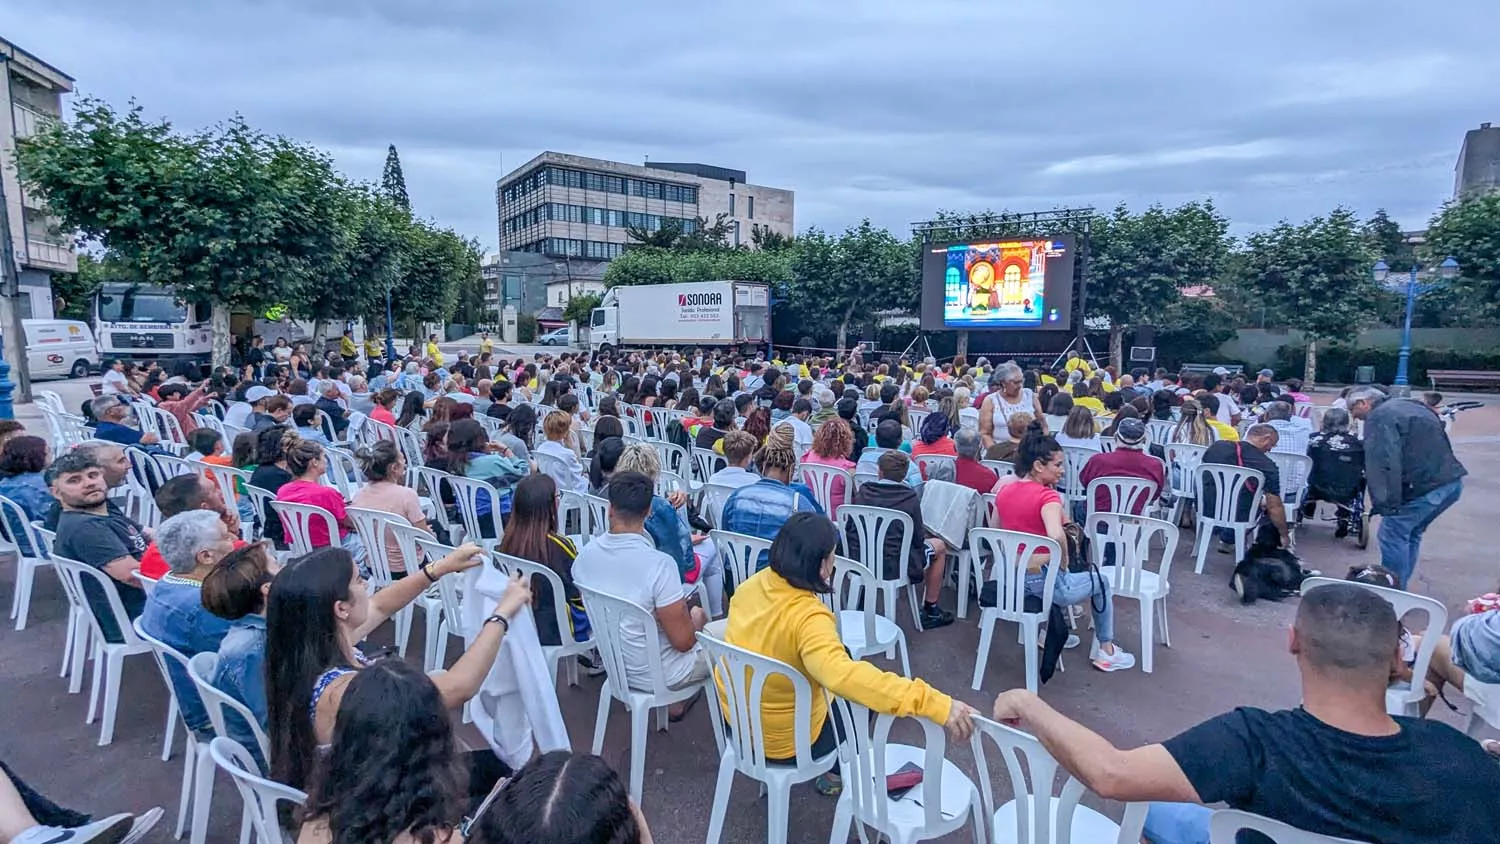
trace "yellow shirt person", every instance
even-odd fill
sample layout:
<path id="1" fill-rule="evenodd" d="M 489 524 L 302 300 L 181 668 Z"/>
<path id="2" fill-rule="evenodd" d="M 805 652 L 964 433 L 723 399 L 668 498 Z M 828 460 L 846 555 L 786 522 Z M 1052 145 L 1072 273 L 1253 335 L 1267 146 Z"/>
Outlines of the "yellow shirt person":
<path id="1" fill-rule="evenodd" d="M 1212 415 L 1205 414 L 1204 419 L 1220 440 L 1235 442 L 1240 441 L 1240 436 L 1237 430 L 1232 426 L 1220 421 Z"/>
<path id="2" fill-rule="evenodd" d="M 434 338 L 429 338 L 425 346 L 424 352 L 425 356 L 433 361 L 437 367 L 442 367 L 444 363 L 444 358 Z"/>

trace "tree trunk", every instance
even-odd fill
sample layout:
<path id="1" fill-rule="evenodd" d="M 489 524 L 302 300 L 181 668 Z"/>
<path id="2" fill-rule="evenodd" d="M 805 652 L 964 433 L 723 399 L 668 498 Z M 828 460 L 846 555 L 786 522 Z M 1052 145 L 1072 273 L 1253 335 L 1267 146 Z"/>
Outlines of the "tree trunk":
<path id="1" fill-rule="evenodd" d="M 230 311 L 228 305 L 216 302 L 212 306 L 211 315 L 212 339 L 212 351 L 211 360 L 213 367 L 229 366 L 231 358 L 230 351 Z"/>
<path id="2" fill-rule="evenodd" d="M 1317 338 L 1308 334 L 1304 367 L 1303 392 L 1311 392 L 1315 385 L 1317 358 Z"/>
<path id="3" fill-rule="evenodd" d="M 326 341 L 328 326 L 328 321 L 323 319 L 315 319 L 313 326 L 312 347 L 314 356 L 319 360 L 323 359 L 326 353 Z"/>
<path id="4" fill-rule="evenodd" d="M 837 331 L 836 346 L 836 358 L 842 358 L 846 349 L 847 333 L 850 320 L 855 305 L 851 304 L 847 309 L 840 323 Z"/>
<path id="5" fill-rule="evenodd" d="M 1109 352 L 1111 362 L 1118 374 L 1126 373 L 1123 356 L 1123 334 L 1126 326 L 1110 321 Z"/>
<path id="6" fill-rule="evenodd" d="M 961 356 L 967 360 L 968 346 L 970 335 L 969 330 L 962 330 L 958 332 L 956 347 L 956 357 Z"/>

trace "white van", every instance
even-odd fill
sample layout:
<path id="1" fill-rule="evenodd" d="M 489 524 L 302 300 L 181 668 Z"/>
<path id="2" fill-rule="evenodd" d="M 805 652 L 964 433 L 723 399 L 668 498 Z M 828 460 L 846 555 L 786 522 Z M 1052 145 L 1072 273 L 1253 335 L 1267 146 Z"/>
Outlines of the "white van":
<path id="1" fill-rule="evenodd" d="M 33 379 L 54 378 L 82 378 L 99 371 L 100 359 L 94 336 L 87 323 L 74 320 L 23 319 L 22 323 L 26 336 L 30 374 Z"/>

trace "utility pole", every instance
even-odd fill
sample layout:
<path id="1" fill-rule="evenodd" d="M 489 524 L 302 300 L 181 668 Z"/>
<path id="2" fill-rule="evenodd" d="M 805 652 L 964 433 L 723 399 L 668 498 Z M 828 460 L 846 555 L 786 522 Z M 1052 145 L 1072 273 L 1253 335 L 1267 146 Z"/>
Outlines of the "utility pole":
<path id="1" fill-rule="evenodd" d="M 20 389 L 19 402 L 28 404 L 32 399 L 28 363 L 25 352 L 26 344 L 23 322 L 17 300 L 19 293 L 18 265 L 16 260 L 3 170 L 7 166 L 14 168 L 14 162 L 0 161 L 0 332 L 4 338 L 4 357 L 0 359 L 0 418 L 9 419 L 14 418 L 12 393 L 17 385 Z M 8 55 L 0 54 L 0 72 L 5 78 L 5 104 L 8 112 L 10 130 L 14 138 L 14 109 L 11 98 L 11 87 Z M 16 374 L 16 383 L 12 383 L 10 375 L 13 370 Z"/>

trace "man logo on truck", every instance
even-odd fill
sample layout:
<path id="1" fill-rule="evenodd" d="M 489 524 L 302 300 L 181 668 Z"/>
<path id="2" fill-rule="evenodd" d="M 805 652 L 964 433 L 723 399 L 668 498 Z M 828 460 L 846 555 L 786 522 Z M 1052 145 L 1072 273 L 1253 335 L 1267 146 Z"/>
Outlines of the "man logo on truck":
<path id="1" fill-rule="evenodd" d="M 722 293 L 695 293 L 691 294 L 678 294 L 679 307 L 683 307 L 691 305 L 721 305 L 723 301 Z"/>

